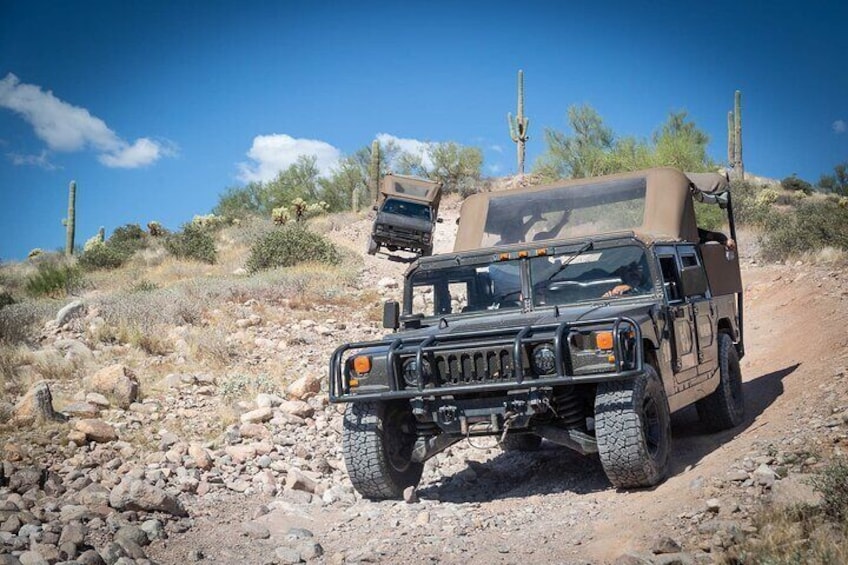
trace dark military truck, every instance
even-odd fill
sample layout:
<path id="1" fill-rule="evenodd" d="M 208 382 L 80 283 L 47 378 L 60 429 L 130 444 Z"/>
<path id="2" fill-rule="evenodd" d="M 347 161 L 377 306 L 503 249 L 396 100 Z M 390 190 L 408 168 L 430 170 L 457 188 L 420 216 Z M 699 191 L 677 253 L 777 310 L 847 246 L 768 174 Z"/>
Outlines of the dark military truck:
<path id="1" fill-rule="evenodd" d="M 346 403 L 342 450 L 354 487 L 366 498 L 394 498 L 419 482 L 425 460 L 463 438 L 495 436 L 505 450 L 534 450 L 545 439 L 585 454 L 597 454 L 612 485 L 623 488 L 653 486 L 668 474 L 671 443 L 670 414 L 692 404 L 709 430 L 722 430 L 741 424 L 744 408 L 739 359 L 744 355 L 741 282 L 737 254 L 716 242 L 701 243 L 695 220 L 693 199 L 720 206 L 727 211 L 731 238 L 735 239 L 729 186 L 720 175 L 687 175 L 674 169 L 663 168 L 519 190 L 475 195 L 464 201 L 454 252 L 418 259 L 406 272 L 402 305 L 389 301 L 384 308 L 384 326 L 396 330 L 381 340 L 341 345 L 330 361 L 330 401 Z"/>
<path id="2" fill-rule="evenodd" d="M 404 250 L 427 256 L 432 255 L 434 227 L 438 219 L 438 211 L 441 195 L 441 187 L 439 183 L 419 178 L 392 174 L 386 174 L 382 182 L 379 199 L 375 209 L 377 213 L 368 242 L 367 252 L 373 256 L 384 246 L 390 251 Z"/>

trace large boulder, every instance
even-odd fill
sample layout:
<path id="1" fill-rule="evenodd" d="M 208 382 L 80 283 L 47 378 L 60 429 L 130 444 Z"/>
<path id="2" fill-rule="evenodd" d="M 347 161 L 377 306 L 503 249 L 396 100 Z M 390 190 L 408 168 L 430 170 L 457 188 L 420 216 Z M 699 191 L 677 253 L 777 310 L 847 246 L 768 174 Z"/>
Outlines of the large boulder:
<path id="1" fill-rule="evenodd" d="M 139 388 L 138 380 L 132 370 L 121 364 L 115 364 L 102 369 L 86 379 L 84 384 L 88 390 L 102 394 L 109 398 L 115 405 L 127 410 L 130 405 L 138 400 Z"/>
<path id="2" fill-rule="evenodd" d="M 157 487 L 147 484 L 141 480 L 125 477 L 119 484 L 112 489 L 109 499 L 110 506 L 120 511 L 132 510 L 137 511 L 159 511 L 178 516 L 188 516 L 187 512 L 176 497 Z"/>
<path id="3" fill-rule="evenodd" d="M 49 388 L 47 381 L 38 381 L 32 387 L 13 409 L 12 423 L 16 425 L 29 425 L 42 422 L 57 421 L 63 421 L 66 419 L 64 415 L 55 411 L 53 407 L 52 395 Z"/>

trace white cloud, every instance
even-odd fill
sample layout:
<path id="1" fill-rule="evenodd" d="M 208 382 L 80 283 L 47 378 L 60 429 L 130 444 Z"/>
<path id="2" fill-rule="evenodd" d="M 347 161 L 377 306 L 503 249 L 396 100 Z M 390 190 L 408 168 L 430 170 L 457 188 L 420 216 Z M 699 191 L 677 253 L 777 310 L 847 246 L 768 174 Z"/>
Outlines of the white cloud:
<path id="1" fill-rule="evenodd" d="M 296 162 L 299 156 L 315 156 L 317 168 L 322 176 L 328 175 L 337 164 L 341 156 L 341 152 L 333 146 L 321 140 L 303 139 L 294 138 L 286 134 L 256 135 L 247 156 L 253 161 L 246 163 L 239 163 L 239 177 L 243 182 L 268 181 L 276 177 L 279 172 L 286 169 Z"/>
<path id="2" fill-rule="evenodd" d="M 49 161 L 47 150 L 43 150 L 39 155 L 25 155 L 14 153 L 8 153 L 7 156 L 14 165 L 19 166 L 27 165 L 40 167 L 46 170 L 55 170 L 59 168 Z"/>
<path id="3" fill-rule="evenodd" d="M 501 145 L 494 144 L 489 146 L 489 150 L 499 153 L 503 153 L 504 149 Z"/>
<path id="4" fill-rule="evenodd" d="M 433 163 L 429 154 L 429 150 L 431 143 L 409 138 L 400 138 L 387 133 L 378 133 L 376 137 L 382 147 L 391 144 L 399 148 L 400 150 L 416 156 L 420 156 L 424 169 L 433 169 Z"/>
<path id="5" fill-rule="evenodd" d="M 151 164 L 164 155 L 173 155 L 173 148 L 146 138 L 140 138 L 131 144 L 121 138 L 100 119 L 91 115 L 87 109 L 72 105 L 55 97 L 51 91 L 43 91 L 40 86 L 21 83 L 17 76 L 9 72 L 0 82 L 0 105 L 19 114 L 32 126 L 37 137 L 44 141 L 50 150 L 68 152 L 91 148 L 100 153 L 98 159 L 105 165 L 111 167 L 133 168 Z"/>
<path id="6" fill-rule="evenodd" d="M 492 163 L 494 164 L 490 164 L 486 167 L 488 171 L 492 174 L 496 174 L 500 173 L 503 169 L 502 165 L 497 163 Z"/>
<path id="7" fill-rule="evenodd" d="M 844 120 L 840 119 L 832 122 L 832 129 L 836 134 L 840 134 L 848 131 L 848 123 Z"/>

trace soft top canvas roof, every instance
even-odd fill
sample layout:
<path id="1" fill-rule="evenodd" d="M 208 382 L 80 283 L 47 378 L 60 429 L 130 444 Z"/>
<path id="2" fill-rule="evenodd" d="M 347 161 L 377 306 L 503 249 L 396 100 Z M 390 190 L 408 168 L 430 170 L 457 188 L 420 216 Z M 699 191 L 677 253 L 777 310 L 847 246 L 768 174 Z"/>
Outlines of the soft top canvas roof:
<path id="1" fill-rule="evenodd" d="M 696 193 L 716 194 L 728 190 L 728 184 L 720 175 L 711 173 L 687 175 L 674 168 L 656 168 L 634 172 L 564 181 L 542 186 L 500 192 L 480 193 L 467 198 L 462 206 L 454 251 L 463 251 L 484 248 L 499 244 L 538 241 L 630 230 L 645 240 L 678 240 L 699 241 L 692 197 Z"/>
<path id="2" fill-rule="evenodd" d="M 416 177 L 395 174 L 389 173 L 384 176 L 380 189 L 381 199 L 394 196 L 438 206 L 441 192 L 441 185 L 440 183 Z"/>

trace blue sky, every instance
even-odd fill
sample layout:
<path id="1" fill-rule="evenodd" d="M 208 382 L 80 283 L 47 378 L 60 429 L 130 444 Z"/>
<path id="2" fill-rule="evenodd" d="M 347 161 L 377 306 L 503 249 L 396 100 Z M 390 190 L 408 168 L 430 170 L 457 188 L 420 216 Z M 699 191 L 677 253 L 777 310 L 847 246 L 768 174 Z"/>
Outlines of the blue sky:
<path id="1" fill-rule="evenodd" d="M 410 141 L 452 141 L 484 148 L 486 174 L 501 175 L 515 172 L 515 150 L 507 132 L 506 113 L 515 110 L 516 70 L 525 69 L 526 111 L 531 120 L 528 156 L 530 163 L 543 151 L 544 127 L 566 129 L 566 108 L 575 103 L 591 103 L 617 134 L 648 137 L 670 111 L 684 109 L 711 137 L 710 154 L 719 161 L 726 156 L 726 117 L 736 89 L 743 90 L 744 156 L 747 171 L 777 179 L 795 173 L 813 182 L 848 157 L 848 36 L 843 32 L 848 8 L 844 2 L 651 2 L 485 2 L 284 2 L 160 1 L 132 2 L 0 0 L 0 259 L 21 259 L 33 247 L 52 249 L 63 246 L 68 181 L 77 180 L 77 241 L 81 244 L 102 225 L 109 232 L 119 225 L 157 220 L 172 229 L 213 207 L 224 188 L 267 177 L 303 152 L 315 153 L 326 170 L 340 154 L 352 153 L 380 134 Z"/>

